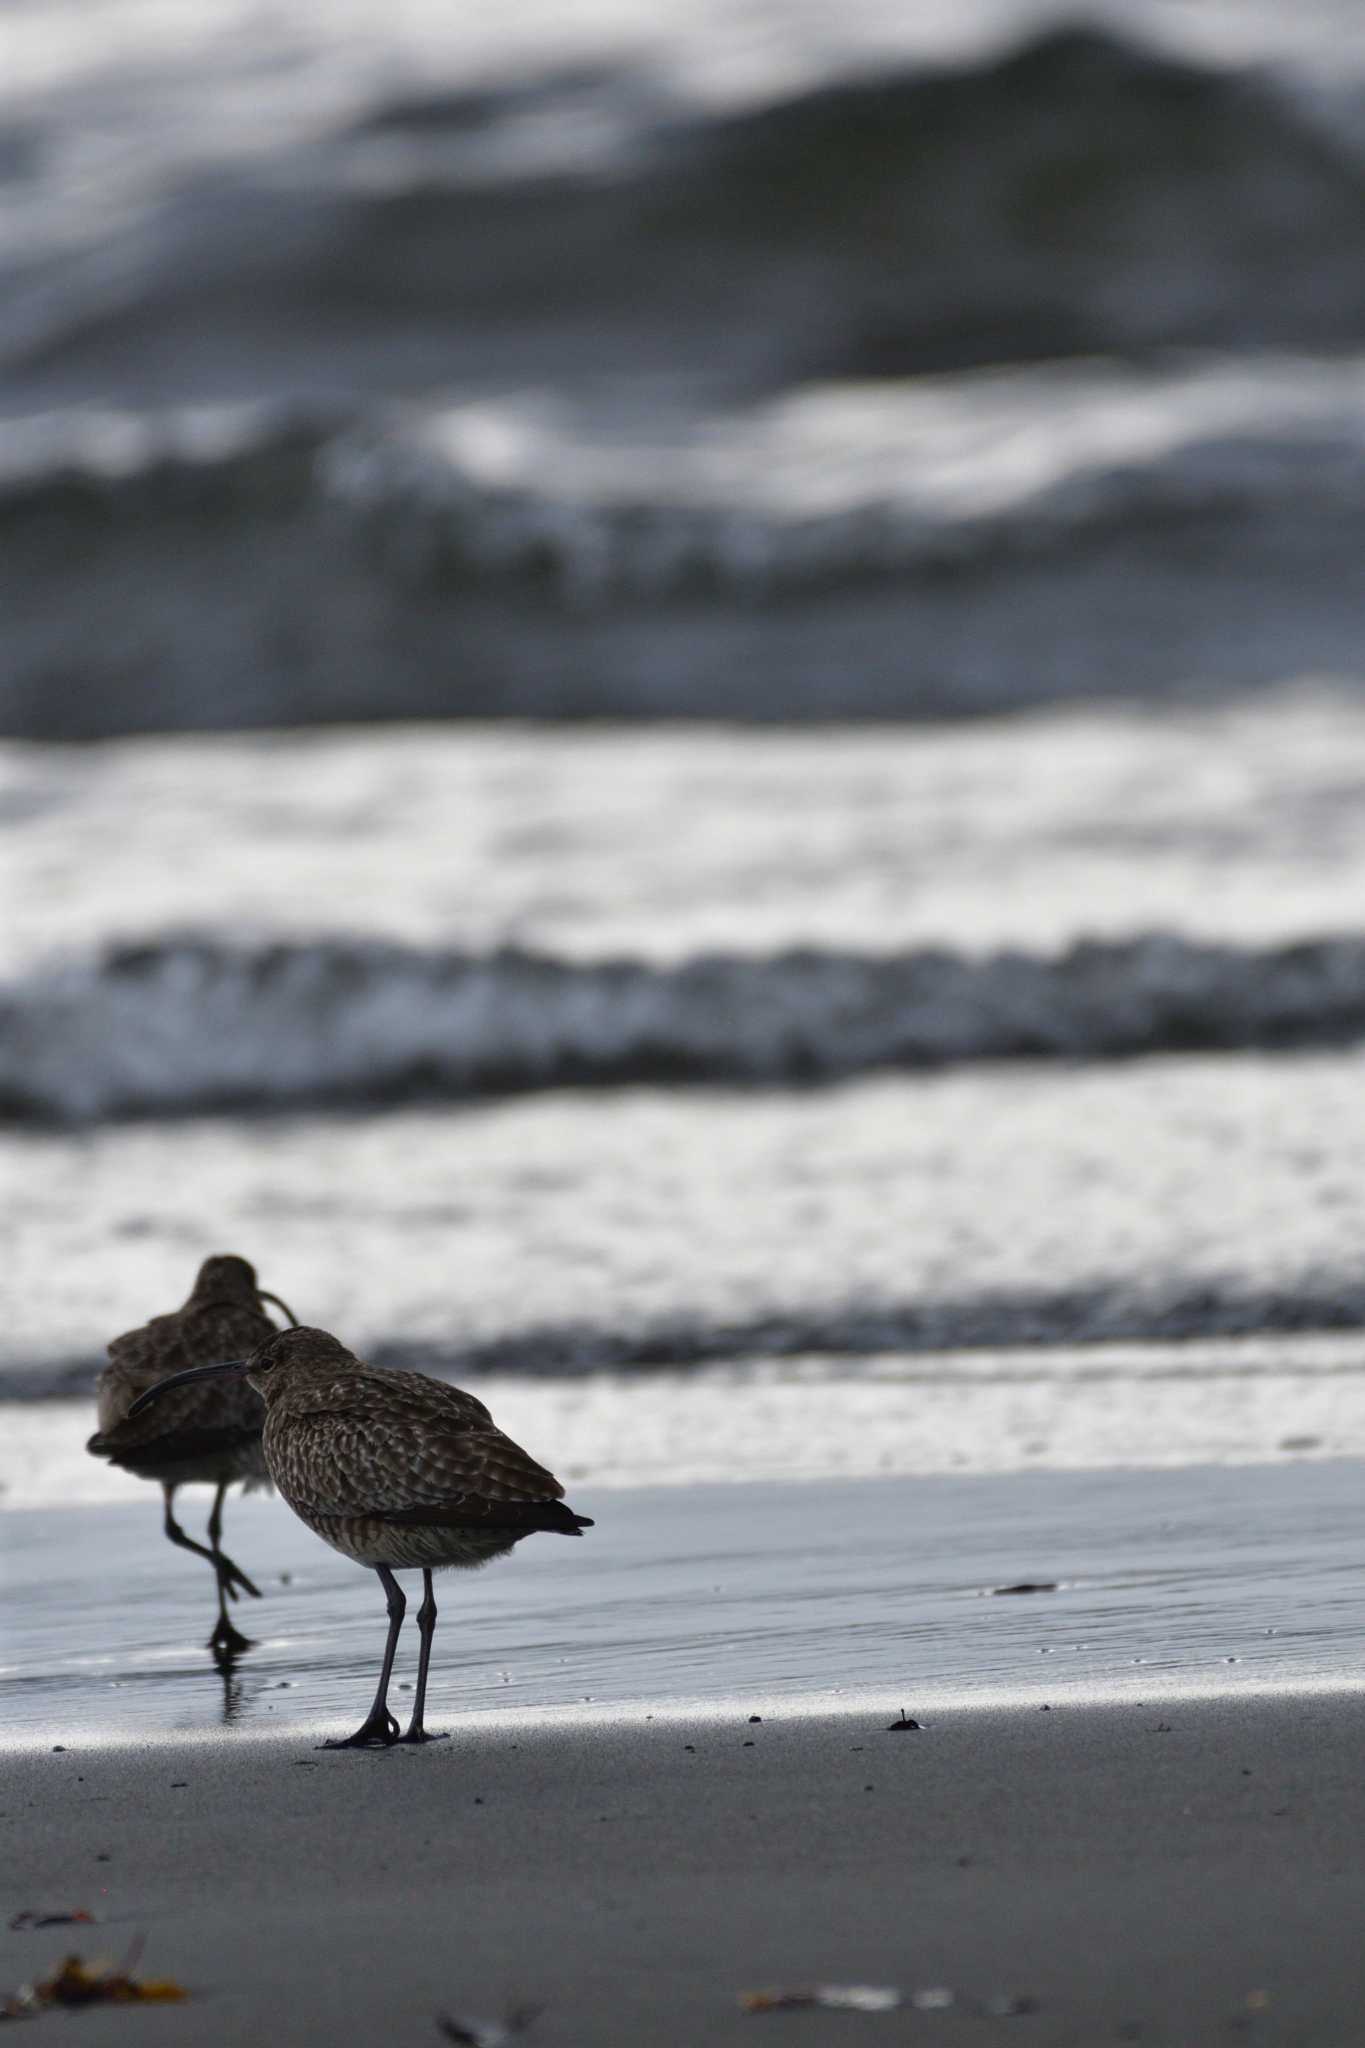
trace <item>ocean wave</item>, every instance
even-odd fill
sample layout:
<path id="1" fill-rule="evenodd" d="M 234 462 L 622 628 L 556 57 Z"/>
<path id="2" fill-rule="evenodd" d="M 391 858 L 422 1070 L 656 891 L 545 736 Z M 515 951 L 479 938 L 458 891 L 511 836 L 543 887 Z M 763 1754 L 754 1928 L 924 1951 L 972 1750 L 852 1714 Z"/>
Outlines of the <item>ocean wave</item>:
<path id="1" fill-rule="evenodd" d="M 998 573 L 1118 546 L 1141 575 L 1143 549 L 1182 537 L 1203 549 L 1315 532 L 1357 535 L 1365 487 L 1365 362 L 1324 365 L 1267 358 L 1252 366 L 1202 360 L 1147 373 L 1096 365 L 984 374 L 923 384 L 822 385 L 749 411 L 689 420 L 683 430 L 625 441 L 618 426 L 576 420 L 545 401 L 459 407 L 340 432 L 319 451 L 318 487 L 354 520 L 371 556 L 413 597 L 510 588 L 570 613 L 638 614 L 646 606 L 722 602 L 760 612 L 890 591 L 921 597 L 956 583 L 965 601 Z"/>
<path id="2" fill-rule="evenodd" d="M 460 1344 L 379 1336 L 361 1346 L 368 1361 L 385 1369 L 416 1370 L 462 1383 L 505 1374 L 569 1380 L 601 1373 L 643 1375 L 784 1362 L 851 1377 L 883 1360 L 899 1382 L 924 1386 L 1025 1385 L 1053 1379 L 1067 1384 L 1167 1380 L 1253 1379 L 1291 1372 L 1300 1379 L 1360 1377 L 1365 1359 L 1357 1349 L 1282 1349 L 1285 1337 L 1310 1338 L 1365 1328 L 1365 1286 L 1325 1274 L 1319 1283 L 1258 1289 L 1233 1282 L 1167 1286 L 1131 1282 L 1053 1290 L 984 1291 L 968 1296 L 836 1305 L 727 1322 L 682 1315 L 628 1329 L 573 1322 L 511 1329 L 503 1336 Z M 95 1356 L 28 1359 L 0 1355 L 0 1402 L 86 1398 L 104 1361 Z M 1161 1347 L 1219 1339 L 1261 1341 L 1211 1352 L 1160 1351 L 1135 1360 L 1127 1346 Z"/>
<path id="3" fill-rule="evenodd" d="M 667 367 L 779 383 L 815 375 L 918 374 L 979 364 L 1174 346 L 1338 347 L 1365 339 L 1365 291 L 1356 257 L 1365 220 L 1365 179 L 1354 148 L 1263 75 L 1209 68 L 1079 25 L 950 65 L 847 78 L 721 116 L 649 86 L 627 69 L 545 76 L 520 87 L 400 96 L 280 149 L 181 177 L 139 214 L 129 250 L 116 235 L 9 280 L 0 349 L 13 374 L 76 369 L 131 377 L 147 348 L 173 381 L 235 361 L 264 379 L 317 354 L 316 374 L 368 389 L 480 373 L 578 361 L 605 377 Z"/>
<path id="4" fill-rule="evenodd" d="M 16 424 L 0 457 L 1 731 L 34 738 L 434 716 L 828 718 L 963 716 L 1099 694 L 1159 699 L 1283 681 L 1288 675 L 1359 673 L 1359 625 L 1351 595 L 1365 499 L 1365 363 L 1254 362 L 1192 362 L 1144 372 L 1099 365 L 969 375 L 924 383 L 820 387 L 738 411 L 632 423 L 547 398 L 447 406 L 223 406 L 148 416 L 97 410 Z"/>
<path id="5" fill-rule="evenodd" d="M 39 151 L 23 256 L 0 251 L 0 529 L 0 732 L 39 739 L 421 717 L 929 718 L 1000 712 L 1094 694 L 1165 700 L 1360 669 L 1355 584 L 1365 483 L 1365 346 L 1365 160 L 1354 136 L 1266 77 L 1206 67 L 1077 27 L 946 66 L 847 78 L 738 109 L 600 69 L 429 95 L 364 93 L 279 140 L 196 164 L 152 156 L 90 236 L 86 203 L 43 228 L 43 167 L 74 152 Z"/>
<path id="6" fill-rule="evenodd" d="M 714 954 L 669 967 L 628 960 L 573 962 L 513 949 L 473 956 L 348 938 L 235 946 L 211 937 L 162 938 L 41 969 L 0 993 L 0 1112 L 13 1119 L 75 1121 L 477 1098 L 548 1088 L 691 1084 L 777 1086 L 825 1084 L 880 1069 L 916 1070 L 989 1059 L 1097 1060 L 1192 1050 L 1299 1047 L 1348 1042 L 1365 1034 L 1365 939 L 1350 936 L 1247 949 L 1155 934 L 1127 941 L 1078 943 L 1056 957 L 1009 951 L 977 958 L 938 948 L 881 957 L 806 948 L 764 958 Z"/>

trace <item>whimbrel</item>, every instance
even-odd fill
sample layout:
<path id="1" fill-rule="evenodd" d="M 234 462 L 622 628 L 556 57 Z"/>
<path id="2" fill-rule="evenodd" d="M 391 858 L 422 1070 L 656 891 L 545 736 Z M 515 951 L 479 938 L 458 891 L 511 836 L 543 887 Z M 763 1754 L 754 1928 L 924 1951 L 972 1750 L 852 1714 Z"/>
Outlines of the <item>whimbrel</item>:
<path id="1" fill-rule="evenodd" d="M 164 1532 L 172 1542 L 212 1562 L 217 1580 L 219 1619 L 208 1642 L 216 1652 L 228 1656 L 249 1646 L 228 1618 L 226 1599 L 244 1592 L 259 1598 L 258 1588 L 220 1549 L 222 1510 L 227 1486 L 240 1480 L 249 1488 L 268 1478 L 261 1443 L 263 1409 L 257 1397 L 241 1382 L 185 1389 L 151 1415 L 139 1415 L 139 1396 L 191 1368 L 238 1356 L 278 1333 L 262 1302 L 274 1302 L 293 1323 L 296 1319 L 279 1297 L 260 1289 L 250 1262 L 234 1255 L 217 1255 L 203 1261 L 188 1299 L 180 1309 L 112 1340 L 97 1389 L 99 1431 L 88 1440 L 87 1450 L 138 1476 L 160 1482 L 164 1499 Z M 175 1519 L 173 1501 L 178 1485 L 204 1481 L 216 1487 L 206 1547 L 190 1538 Z"/>
<path id="2" fill-rule="evenodd" d="M 295 1513 L 333 1548 L 377 1573 L 386 1595 L 389 1626 L 378 1687 L 369 1714 L 353 1735 L 322 1746 L 342 1748 L 434 1741 L 424 1727 L 425 1694 L 437 1612 L 432 1575 L 437 1568 L 481 1566 L 537 1530 L 576 1536 L 593 1522 L 563 1505 L 563 1486 L 495 1426 L 485 1405 L 475 1397 L 420 1373 L 371 1369 L 327 1332 L 304 1327 L 276 1334 L 245 1359 L 200 1367 L 152 1387 L 133 1404 L 133 1417 L 187 1384 L 243 1374 L 266 1402 L 262 1445 L 271 1480 Z M 405 1569 L 422 1570 L 424 1598 L 416 1620 L 421 1640 L 415 1702 L 409 1727 L 401 1737 L 386 1697 L 407 1601 L 393 1573 Z"/>

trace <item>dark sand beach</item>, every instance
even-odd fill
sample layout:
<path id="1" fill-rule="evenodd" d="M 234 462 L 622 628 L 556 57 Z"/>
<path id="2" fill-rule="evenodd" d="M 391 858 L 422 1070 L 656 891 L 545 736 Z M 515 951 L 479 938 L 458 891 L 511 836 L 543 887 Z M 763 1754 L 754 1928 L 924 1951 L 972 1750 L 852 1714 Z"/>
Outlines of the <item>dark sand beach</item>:
<path id="1" fill-rule="evenodd" d="M 78 2023 L 90 2041 L 434 2042 L 436 2011 L 496 2016 L 510 2004 L 541 2003 L 533 2040 L 592 2048 L 621 2044 L 955 2041 L 1352 2043 L 1359 2040 L 1362 1790 L 1358 1693 L 1164 1701 L 936 1712 L 919 1731 L 889 1732 L 884 1714 L 643 1719 L 562 1728 L 514 1718 L 423 1751 L 319 1755 L 309 1734 L 25 1751 L 6 1767 L 7 1866 L 27 1902 L 88 1905 L 105 1925 L 0 1936 L 9 1981 L 46 1971 L 69 1947 L 116 1949 L 145 1931 L 147 1971 L 178 1976 L 193 1996 L 174 2010 L 87 2012 Z M 951 1990 L 951 2007 L 886 2013 L 742 2012 L 742 1991 L 822 1982 L 900 1985 L 907 1995 Z"/>

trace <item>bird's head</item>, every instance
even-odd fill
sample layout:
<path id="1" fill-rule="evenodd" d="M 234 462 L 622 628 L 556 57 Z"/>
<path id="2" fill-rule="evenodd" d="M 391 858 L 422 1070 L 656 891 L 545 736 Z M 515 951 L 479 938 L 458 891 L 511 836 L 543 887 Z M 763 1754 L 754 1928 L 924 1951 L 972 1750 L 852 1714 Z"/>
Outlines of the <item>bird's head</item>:
<path id="1" fill-rule="evenodd" d="M 297 1321 L 287 1304 L 278 1296 L 260 1287 L 255 1269 L 249 1261 L 237 1255 L 221 1254 L 210 1256 L 203 1261 L 197 1274 L 189 1304 L 197 1307 L 226 1303 L 259 1309 L 262 1302 L 270 1302 L 281 1309 L 292 1325 Z"/>
<path id="2" fill-rule="evenodd" d="M 257 1273 L 251 1263 L 243 1257 L 229 1254 L 210 1255 L 201 1264 L 194 1283 L 193 1296 L 203 1296 L 245 1298 L 255 1297 L 258 1287 Z"/>
<path id="3" fill-rule="evenodd" d="M 267 1402 L 287 1386 L 314 1372 L 332 1374 L 358 1364 L 354 1355 L 335 1337 L 323 1330 L 302 1326 L 283 1331 L 264 1342 L 240 1365 L 245 1377 Z"/>
<path id="4" fill-rule="evenodd" d="M 354 1355 L 333 1336 L 319 1329 L 297 1326 L 266 1339 L 250 1356 L 193 1368 L 164 1379 L 143 1393 L 129 1408 L 129 1418 L 137 1415 L 173 1388 L 194 1382 L 222 1378 L 246 1378 L 269 1406 L 287 1388 L 314 1373 L 329 1375 L 359 1365 Z"/>

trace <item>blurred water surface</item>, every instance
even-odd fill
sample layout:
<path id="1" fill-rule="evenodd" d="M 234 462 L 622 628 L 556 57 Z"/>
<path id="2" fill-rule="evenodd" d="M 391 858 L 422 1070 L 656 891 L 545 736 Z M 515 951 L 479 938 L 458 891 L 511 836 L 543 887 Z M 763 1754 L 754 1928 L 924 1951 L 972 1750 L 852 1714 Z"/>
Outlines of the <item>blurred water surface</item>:
<path id="1" fill-rule="evenodd" d="M 736 1476 L 868 1469 L 790 1456 L 808 1359 L 872 1432 L 923 1413 L 932 1468 L 1239 1459 L 1356 1450 L 1354 1351 L 1311 1334 L 1360 1325 L 1365 734 L 1359 631 L 1365 471 L 1365 24 L 1345 5 L 846 5 L 525 7 L 58 4 L 10 6 L 0 109 L 0 844 L 16 885 L 0 942 L 0 1090 L 7 1253 L 0 1400 L 86 1394 L 106 1339 L 180 1299 L 205 1252 L 242 1250 L 300 1311 L 393 1363 L 562 1377 L 561 1434 L 596 1410 L 584 1373 L 694 1369 L 699 1473 L 727 1440 Z M 1236 1338 L 1270 1346 L 1250 1365 L 1195 1350 L 1162 1371 L 1143 1347 Z M 87 1488 L 30 1416 L 29 1454 Z"/>
<path id="2" fill-rule="evenodd" d="M 1180 700 L 1338 671 L 1357 676 L 1365 198 L 1360 140 L 1365 31 L 1350 7 L 1218 4 L 902 6 L 543 4 L 509 13 L 427 6 L 62 5 L 10 7 L 0 105 L 0 607 L 0 731 L 42 737 L 424 716 L 938 717 L 1104 694 Z"/>

